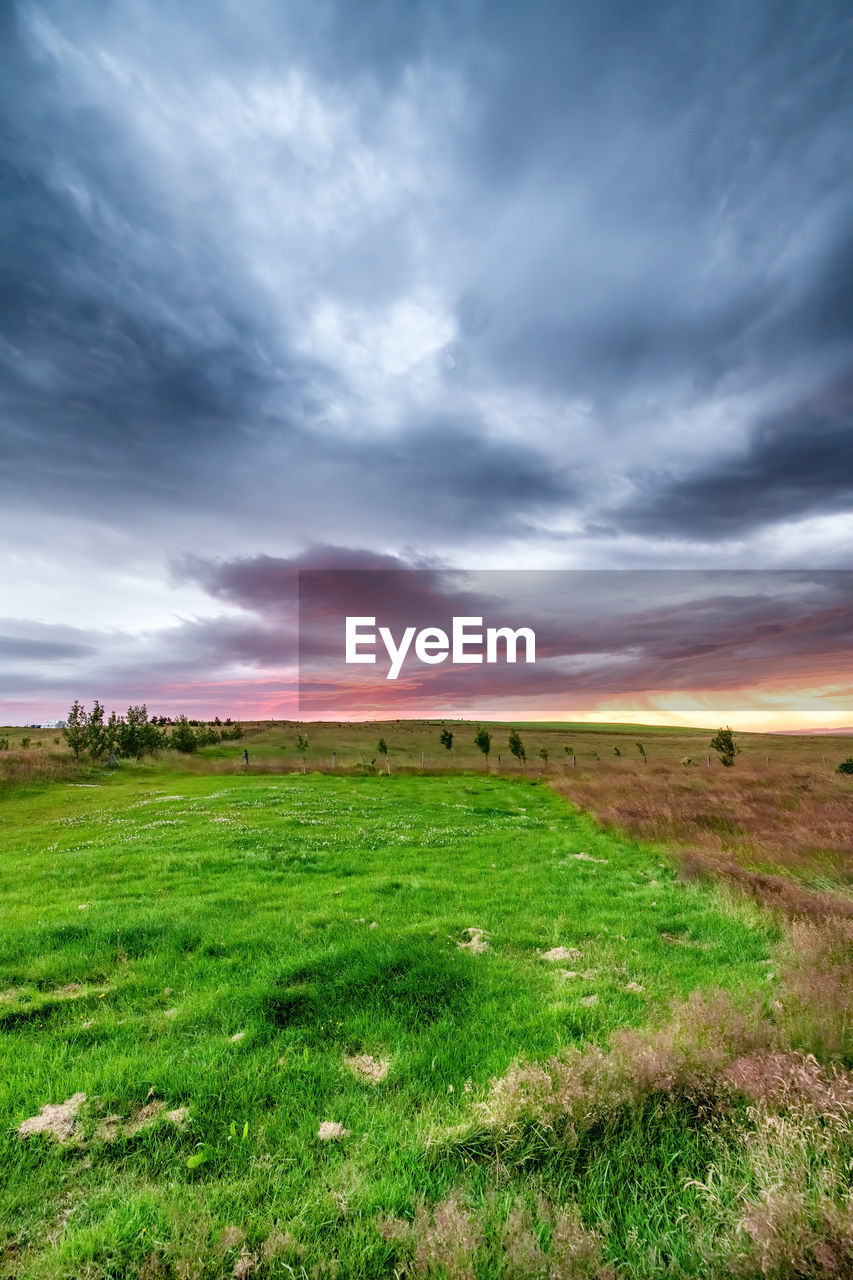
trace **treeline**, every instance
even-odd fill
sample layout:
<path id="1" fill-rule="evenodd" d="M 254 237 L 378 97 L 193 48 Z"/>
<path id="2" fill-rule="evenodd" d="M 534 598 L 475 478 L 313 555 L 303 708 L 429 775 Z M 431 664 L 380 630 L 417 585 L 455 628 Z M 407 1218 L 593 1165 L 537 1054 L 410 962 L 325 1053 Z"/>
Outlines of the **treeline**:
<path id="1" fill-rule="evenodd" d="M 228 718 L 223 722 L 217 717 L 211 722 L 189 720 L 183 715 L 175 719 L 159 716 L 149 717 L 146 704 L 128 707 L 126 714 L 120 717 L 114 711 L 105 719 L 105 708 L 95 699 L 91 712 L 75 699 L 61 731 L 76 760 L 87 754 L 94 762 L 110 756 L 140 759 L 164 749 L 172 749 L 189 754 L 201 747 L 224 741 L 241 739 L 244 735 L 243 725 Z"/>

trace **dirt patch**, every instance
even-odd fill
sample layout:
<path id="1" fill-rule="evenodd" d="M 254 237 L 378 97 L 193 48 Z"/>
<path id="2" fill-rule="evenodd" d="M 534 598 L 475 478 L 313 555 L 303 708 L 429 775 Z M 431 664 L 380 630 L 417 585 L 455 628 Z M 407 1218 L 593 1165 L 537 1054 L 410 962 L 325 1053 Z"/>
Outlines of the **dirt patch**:
<path id="1" fill-rule="evenodd" d="M 363 1054 L 344 1058 L 345 1066 L 358 1077 L 371 1083 L 381 1082 L 387 1076 L 391 1062 L 387 1060 L 379 1059 L 367 1054 Z"/>
<path id="2" fill-rule="evenodd" d="M 331 1121 L 323 1121 L 320 1126 L 316 1136 L 322 1141 L 338 1140 L 348 1135 L 348 1131 L 339 1122 Z"/>
<path id="3" fill-rule="evenodd" d="M 106 1142 L 112 1142 L 117 1140 L 120 1135 L 122 1122 L 122 1117 L 116 1114 L 106 1116 L 99 1124 L 96 1131 L 96 1138 L 101 1141 Z"/>
<path id="4" fill-rule="evenodd" d="M 65 1143 L 73 1137 L 76 1125 L 76 1116 L 81 1106 L 86 1100 L 86 1094 L 81 1092 L 73 1095 L 62 1104 L 46 1104 L 42 1106 L 37 1116 L 31 1117 L 23 1121 L 17 1131 L 18 1137 L 23 1138 L 38 1134 L 46 1134 L 53 1137 L 60 1143 Z"/>
<path id="5" fill-rule="evenodd" d="M 132 1137 L 152 1126 L 161 1116 L 177 1128 L 184 1129 L 188 1118 L 188 1107 L 184 1106 L 168 1111 L 164 1111 L 165 1104 L 162 1100 L 153 1099 L 127 1117 L 115 1114 L 105 1117 L 99 1124 L 96 1131 L 96 1139 L 106 1143 L 114 1142 L 125 1137 Z"/>
<path id="6" fill-rule="evenodd" d="M 465 940 L 458 941 L 457 945 L 460 949 L 469 951 L 474 954 L 481 954 L 488 950 L 488 943 L 486 931 L 479 927 L 470 927 L 462 931 L 466 935 Z"/>
<path id="7" fill-rule="evenodd" d="M 568 948 L 564 946 L 557 946 L 542 954 L 542 959 L 549 961 L 575 961 L 581 958 L 581 952 L 576 948 Z"/>
<path id="8" fill-rule="evenodd" d="M 609 860 L 605 858 L 596 858 L 585 852 L 578 852 L 572 856 L 577 860 L 581 860 L 593 863 L 606 864 Z"/>
<path id="9" fill-rule="evenodd" d="M 165 1104 L 158 1100 L 153 1100 L 142 1107 L 127 1121 L 124 1127 L 124 1133 L 128 1136 L 133 1136 L 153 1123 L 161 1113 Z"/>

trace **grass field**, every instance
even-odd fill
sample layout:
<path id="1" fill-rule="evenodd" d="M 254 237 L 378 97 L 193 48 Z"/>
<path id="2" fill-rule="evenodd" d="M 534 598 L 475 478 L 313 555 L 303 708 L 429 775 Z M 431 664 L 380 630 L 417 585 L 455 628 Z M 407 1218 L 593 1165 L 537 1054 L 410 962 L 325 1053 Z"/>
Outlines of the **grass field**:
<path id="1" fill-rule="evenodd" d="M 741 855 L 770 866 L 752 796 L 761 756 L 754 741 L 733 770 L 686 768 L 673 756 L 700 735 L 643 732 L 650 763 L 604 756 L 618 732 L 574 730 L 576 763 L 554 761 L 568 730 L 525 730 L 531 748 L 550 741 L 548 771 L 473 772 L 462 726 L 452 774 L 417 770 L 440 726 L 313 726 L 305 775 L 292 749 L 293 726 L 255 726 L 245 740 L 113 771 L 83 765 L 64 777 L 6 783 L 1 810 L 0 1044 L 4 1125 L 0 1201 L 2 1275 L 21 1277 L 427 1276 L 530 1277 L 842 1276 L 853 1263 L 853 1215 L 849 1200 L 853 1103 L 848 865 L 838 851 L 849 838 L 850 795 L 817 756 L 850 754 L 846 743 L 771 739 L 795 780 L 799 770 L 835 797 L 834 835 L 814 834 L 812 856 L 775 869 L 819 889 L 820 912 L 772 912 L 720 880 L 680 874 L 664 822 L 650 845 L 631 836 L 618 812 L 605 827 L 554 792 L 584 785 L 623 797 L 677 795 L 679 786 L 740 789 Z M 370 766 L 370 745 L 384 735 L 391 746 L 391 775 Z"/>

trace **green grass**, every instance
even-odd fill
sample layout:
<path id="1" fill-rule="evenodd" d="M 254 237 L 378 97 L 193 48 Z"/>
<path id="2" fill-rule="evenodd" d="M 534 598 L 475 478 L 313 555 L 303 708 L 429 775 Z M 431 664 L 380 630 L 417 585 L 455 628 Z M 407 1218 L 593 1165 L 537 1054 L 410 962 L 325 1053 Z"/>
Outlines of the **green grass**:
<path id="1" fill-rule="evenodd" d="M 410 1215 L 418 1194 L 434 1200 L 461 1184 L 475 1203 L 484 1203 L 495 1175 L 484 1163 L 432 1152 L 426 1139 L 459 1123 L 513 1058 L 543 1058 L 563 1045 L 605 1041 L 614 1028 L 664 1020 L 669 1004 L 696 988 L 755 989 L 764 986 L 774 929 L 756 907 L 734 906 L 710 887 L 678 882 L 674 868 L 654 850 L 611 834 L 567 806 L 538 781 L 465 774 L 438 777 L 176 776 L 152 768 L 83 786 L 58 783 L 6 793 L 0 831 L 0 1093 L 3 1124 L 0 1253 L 9 1276 L 59 1277 L 136 1275 L 152 1251 L 192 1275 L 230 1275 L 242 1246 L 221 1233 L 238 1227 L 252 1252 L 276 1229 L 294 1236 L 303 1252 L 270 1261 L 266 1274 L 290 1275 L 337 1257 L 343 1277 L 393 1276 L 393 1251 L 372 1226 L 377 1214 Z M 710 1148 L 700 1128 L 670 1113 L 625 1123 L 603 1148 L 590 1138 L 562 1161 L 554 1157 L 535 1173 L 554 1196 L 575 1199 L 589 1224 L 610 1221 L 609 1255 L 644 1275 L 678 1273 L 648 1270 L 650 1241 L 662 1239 L 689 1275 L 692 1244 L 678 1224 L 685 1178 L 704 1176 Z M 22 1120 L 81 1091 L 86 1094 L 77 1145 L 14 1134 Z M 188 1107 L 186 1131 L 163 1119 L 109 1143 L 97 1136 L 103 1117 L 136 1115 L 152 1091 L 168 1108 Z M 343 1065 L 345 1056 L 365 1053 L 391 1062 L 380 1084 L 365 1084 Z M 488 932 L 489 949 L 477 955 L 457 945 L 474 925 Z M 321 1143 L 316 1132 L 329 1119 L 350 1131 L 342 1141 Z M 553 964 L 541 955 L 558 944 L 580 950 L 580 959 Z M 501 1194 L 526 1186 L 523 1170 L 510 1173 Z"/>

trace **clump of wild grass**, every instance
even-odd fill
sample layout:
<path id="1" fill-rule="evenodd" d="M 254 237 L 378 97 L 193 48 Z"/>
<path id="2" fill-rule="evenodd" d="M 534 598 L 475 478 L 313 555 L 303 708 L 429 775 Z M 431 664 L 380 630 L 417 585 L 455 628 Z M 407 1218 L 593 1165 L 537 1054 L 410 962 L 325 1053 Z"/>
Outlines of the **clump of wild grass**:
<path id="1" fill-rule="evenodd" d="M 616 1271 L 602 1260 L 603 1233 L 586 1227 L 575 1207 L 555 1208 L 544 1196 L 537 1197 L 536 1216 L 520 1197 L 515 1199 L 505 1217 L 488 1210 L 479 1216 L 466 1206 L 457 1190 L 429 1210 L 422 1200 L 417 1203 L 413 1220 L 388 1217 L 378 1219 L 375 1226 L 384 1240 L 394 1244 L 406 1267 L 405 1274 L 420 1277 L 442 1277 L 446 1280 L 473 1280 L 479 1270 L 493 1260 L 509 1280 L 615 1280 Z"/>
<path id="2" fill-rule="evenodd" d="M 608 1047 L 567 1048 L 543 1063 L 518 1062 L 491 1083 L 487 1099 L 474 1104 L 470 1120 L 433 1145 L 493 1163 L 495 1169 L 545 1167 L 550 1157 L 580 1149 L 593 1133 L 599 1136 L 615 1129 L 626 1116 L 642 1117 L 686 1107 L 704 1126 L 715 1156 L 704 1178 L 687 1181 L 697 1198 L 681 1219 L 709 1276 L 825 1278 L 853 1275 L 853 1192 L 849 1186 L 853 1157 L 853 1073 L 846 1065 L 851 1053 L 850 1012 L 853 993 L 853 927 L 847 919 L 789 922 L 782 958 L 783 985 L 769 1008 L 756 999 L 738 1002 L 725 993 L 693 994 L 656 1030 L 621 1030 L 612 1035 Z M 564 1274 L 548 1271 L 527 1210 L 518 1205 L 507 1220 L 506 1250 L 534 1275 Z"/>
<path id="3" fill-rule="evenodd" d="M 44 781 L 67 781 L 88 777 L 93 771 L 86 765 L 81 766 L 68 752 L 52 752 L 34 748 L 0 752 L 0 782 L 22 785 Z"/>
<path id="4" fill-rule="evenodd" d="M 758 1098 L 718 1144 L 718 1156 L 705 1181 L 691 1184 L 700 1192 L 701 1211 L 693 1213 L 692 1226 L 706 1259 L 725 1275 L 787 1280 L 791 1277 L 838 1278 L 853 1274 L 853 1195 L 848 1182 L 851 1149 L 851 1077 L 826 1080 L 817 1064 L 794 1057 L 785 1062 L 765 1063 L 763 1069 L 750 1065 L 738 1083 Z"/>
<path id="5" fill-rule="evenodd" d="M 825 1059 L 853 1060 L 853 920 L 846 918 L 820 920 L 801 918 L 788 923 L 787 932 L 788 942 L 783 962 L 782 1015 L 790 1041 L 797 1047 Z"/>
<path id="6" fill-rule="evenodd" d="M 821 922 L 842 919 L 853 920 L 853 901 L 836 894 L 811 890 L 786 877 L 748 869 L 723 856 L 694 849 L 682 852 L 680 873 L 683 879 L 694 879 L 704 876 L 711 877 L 733 885 L 757 901 L 782 912 L 791 917 Z"/>
<path id="7" fill-rule="evenodd" d="M 377 1220 L 377 1229 L 384 1240 L 399 1244 L 409 1256 L 411 1273 L 423 1277 L 446 1275 L 456 1280 L 474 1280 L 474 1257 L 483 1242 L 482 1229 L 465 1206 L 457 1193 L 453 1193 L 429 1210 L 423 1200 L 417 1202 L 413 1221 L 390 1217 Z"/>
<path id="8" fill-rule="evenodd" d="M 583 1134 L 631 1108 L 639 1109 L 651 1098 L 682 1099 L 706 1110 L 720 1105 L 725 1070 L 736 1060 L 777 1049 L 781 1034 L 757 1009 L 738 1007 L 729 995 L 721 992 L 703 994 L 696 992 L 687 1000 L 670 1023 L 653 1032 L 624 1029 L 612 1034 L 608 1051 L 594 1045 L 583 1048 L 568 1047 L 542 1064 L 517 1062 L 501 1077 L 492 1081 L 486 1100 L 475 1104 L 473 1123 L 455 1134 L 455 1140 L 466 1149 L 482 1153 L 489 1150 L 509 1159 L 514 1153 L 526 1162 L 535 1147 L 575 1146 Z"/>

